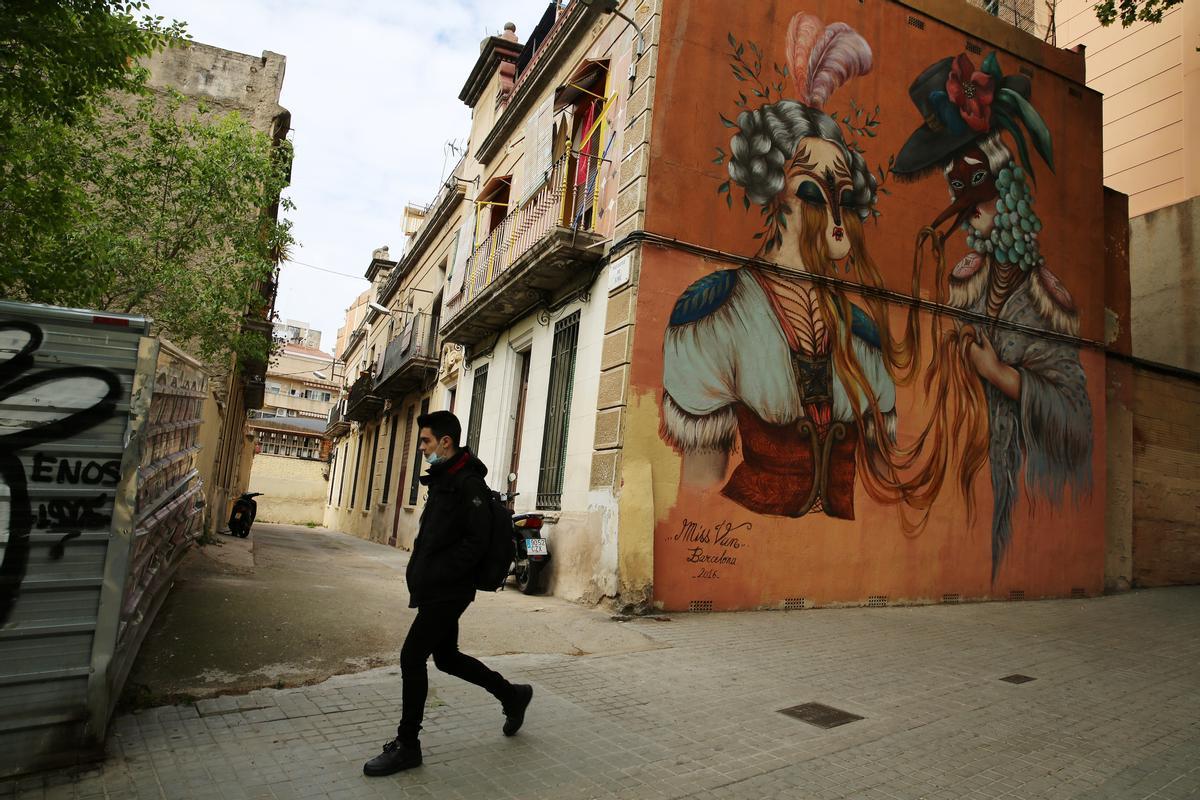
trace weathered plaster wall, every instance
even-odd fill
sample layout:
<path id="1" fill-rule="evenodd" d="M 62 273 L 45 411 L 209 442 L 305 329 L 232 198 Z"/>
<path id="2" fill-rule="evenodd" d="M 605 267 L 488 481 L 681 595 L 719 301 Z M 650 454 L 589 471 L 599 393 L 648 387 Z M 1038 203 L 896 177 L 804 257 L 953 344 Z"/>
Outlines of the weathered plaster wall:
<path id="1" fill-rule="evenodd" d="M 1194 198 L 1130 219 L 1130 248 L 1132 307 L 1132 332 L 1134 353 L 1139 357 L 1200 373 L 1200 321 L 1196 312 L 1200 307 L 1200 197 Z"/>

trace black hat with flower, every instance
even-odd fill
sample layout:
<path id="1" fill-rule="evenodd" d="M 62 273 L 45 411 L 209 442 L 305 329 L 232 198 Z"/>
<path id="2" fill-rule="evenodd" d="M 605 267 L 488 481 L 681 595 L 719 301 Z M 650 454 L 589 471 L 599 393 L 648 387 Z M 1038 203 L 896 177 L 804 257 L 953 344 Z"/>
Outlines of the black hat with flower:
<path id="1" fill-rule="evenodd" d="M 1031 81 L 1023 75 L 1003 75 L 996 54 L 992 51 L 978 68 L 967 54 L 944 58 L 924 70 L 909 87 L 910 98 L 926 121 L 909 138 L 897 155 L 891 171 L 899 177 L 913 179 L 944 165 L 960 150 L 982 137 L 1005 131 L 1013 137 L 1021 163 L 1030 175 L 1034 174 L 1025 133 L 1038 153 L 1053 172 L 1054 167 L 1051 137 L 1043 119 L 1030 103 Z"/>

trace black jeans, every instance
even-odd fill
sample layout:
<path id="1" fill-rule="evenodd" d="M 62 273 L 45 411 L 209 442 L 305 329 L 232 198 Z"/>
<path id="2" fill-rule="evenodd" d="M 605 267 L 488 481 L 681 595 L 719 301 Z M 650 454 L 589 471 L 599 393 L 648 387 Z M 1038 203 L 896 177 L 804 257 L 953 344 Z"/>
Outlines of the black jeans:
<path id="1" fill-rule="evenodd" d="M 397 730 L 400 741 L 408 745 L 416 744 L 421 727 L 428 691 L 427 659 L 432 655 L 436 667 L 441 671 L 482 687 L 502 702 L 508 701 L 513 686 L 502 676 L 471 656 L 461 653 L 458 648 L 458 621 L 470 603 L 441 603 L 421 606 L 410 628 L 401 651 L 402 695 L 402 718 Z"/>

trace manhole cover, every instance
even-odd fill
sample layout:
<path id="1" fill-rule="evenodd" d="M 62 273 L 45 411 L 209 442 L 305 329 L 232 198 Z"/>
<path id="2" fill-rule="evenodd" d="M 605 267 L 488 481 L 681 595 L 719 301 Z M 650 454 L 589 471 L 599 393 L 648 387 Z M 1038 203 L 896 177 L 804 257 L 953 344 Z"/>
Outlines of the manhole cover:
<path id="1" fill-rule="evenodd" d="M 863 717 L 819 703 L 807 703 L 780 710 L 779 712 L 824 729 L 829 729 L 863 719 Z"/>
<path id="2" fill-rule="evenodd" d="M 1003 681 L 1015 684 L 1021 684 L 1033 681 L 1035 678 L 1029 676 L 1018 674 L 1014 674 L 1000 678 L 1001 681 Z"/>

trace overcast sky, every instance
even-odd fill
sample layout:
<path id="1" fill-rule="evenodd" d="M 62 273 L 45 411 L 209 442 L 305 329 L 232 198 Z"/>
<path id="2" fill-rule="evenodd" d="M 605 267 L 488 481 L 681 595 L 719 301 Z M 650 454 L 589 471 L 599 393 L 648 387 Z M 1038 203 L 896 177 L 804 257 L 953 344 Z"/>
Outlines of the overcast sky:
<path id="1" fill-rule="evenodd" d="M 480 39 L 501 32 L 505 21 L 513 21 L 522 42 L 548 5 L 548 0 L 361 0 L 352 4 L 330 0 L 151 0 L 152 13 L 185 21 L 194 41 L 255 55 L 267 49 L 287 56 L 281 104 L 292 112 L 295 159 L 289 195 L 298 207 L 291 215 L 298 244 L 292 260 L 356 277 L 342 277 L 295 263 L 283 265 L 276 309 L 281 318 L 307 321 L 323 332 L 322 349 L 331 351 L 346 308 L 368 285 L 363 275 L 374 248 L 389 244 L 393 258 L 401 251 L 400 220 L 405 203 L 428 204 L 437 192 L 440 180 L 456 161 L 445 146 L 452 139 L 462 146 L 469 131 L 469 111 L 457 96 L 478 56 Z"/>

